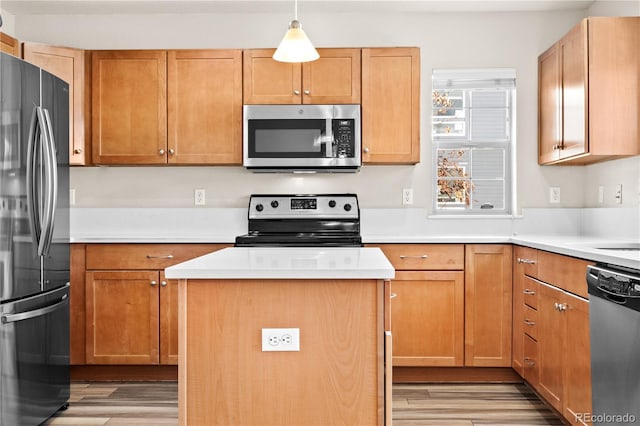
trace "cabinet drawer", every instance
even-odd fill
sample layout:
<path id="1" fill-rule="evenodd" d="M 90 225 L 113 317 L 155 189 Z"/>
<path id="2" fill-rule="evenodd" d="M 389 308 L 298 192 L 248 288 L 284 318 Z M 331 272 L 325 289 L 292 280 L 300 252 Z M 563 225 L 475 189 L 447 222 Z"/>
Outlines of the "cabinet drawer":
<path id="1" fill-rule="evenodd" d="M 531 385 L 535 388 L 537 388 L 539 379 L 538 366 L 538 353 L 537 342 L 527 335 L 524 335 L 524 379 Z"/>
<path id="2" fill-rule="evenodd" d="M 396 270 L 464 270 L 464 245 L 460 244 L 386 244 L 378 245 L 392 264 Z"/>
<path id="3" fill-rule="evenodd" d="M 533 309 L 526 305 L 523 308 L 524 312 L 523 319 L 523 327 L 524 333 L 533 339 L 537 341 L 538 339 L 537 332 L 538 314 L 537 310 Z"/>
<path id="4" fill-rule="evenodd" d="M 524 281 L 523 293 L 524 295 L 524 304 L 534 309 L 537 309 L 538 303 L 539 283 L 535 280 L 529 277 L 525 276 Z"/>
<path id="5" fill-rule="evenodd" d="M 86 246 L 86 270 L 131 270 L 142 269 L 146 270 L 163 269 L 169 266 L 218 250 L 227 246 L 214 244 L 91 244 Z"/>
<path id="6" fill-rule="evenodd" d="M 524 273 L 529 276 L 533 277 L 537 277 L 537 250 L 532 248 L 518 246 L 516 252 L 516 263 L 524 265 Z"/>
<path id="7" fill-rule="evenodd" d="M 582 297 L 588 298 L 586 279 L 586 275 L 587 265 L 592 265 L 595 263 L 584 260 L 571 257 L 543 251 L 538 251 L 538 279 L 542 281 Z"/>

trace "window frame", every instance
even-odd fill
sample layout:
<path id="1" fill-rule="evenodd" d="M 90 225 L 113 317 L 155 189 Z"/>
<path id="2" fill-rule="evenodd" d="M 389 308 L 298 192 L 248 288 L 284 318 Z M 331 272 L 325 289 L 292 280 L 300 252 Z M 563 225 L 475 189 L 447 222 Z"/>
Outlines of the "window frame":
<path id="1" fill-rule="evenodd" d="M 516 161 L 515 151 L 516 145 L 516 96 L 515 69 L 500 69 L 478 70 L 468 70 L 434 70 L 432 78 L 431 101 L 432 175 L 432 188 L 433 192 L 431 208 L 433 215 L 438 217 L 449 216 L 464 217 L 471 216 L 494 217 L 512 217 L 515 211 L 516 199 L 516 175 L 515 171 Z M 473 207 L 473 186 L 470 190 L 469 197 L 469 205 L 464 201 L 460 207 L 442 207 L 439 199 L 440 193 L 438 184 L 443 178 L 439 176 L 440 162 L 439 153 L 443 150 L 469 150 L 469 166 L 473 175 L 473 149 L 491 149 L 499 149 L 503 151 L 503 163 L 504 167 L 502 179 L 498 179 L 503 181 L 502 199 L 504 204 L 502 208 L 487 208 Z M 500 141 L 471 140 L 473 130 L 471 124 L 472 107 L 470 103 L 474 91 L 485 90 L 503 90 L 507 95 L 506 104 L 507 124 L 506 130 L 507 139 Z M 437 117 L 433 100 L 434 92 L 443 90 L 462 90 L 464 99 L 462 103 L 465 110 L 464 122 L 465 130 L 464 136 L 456 135 L 434 135 L 435 120 Z M 450 88 L 442 86 L 442 75 L 452 75 Z M 474 178 L 470 175 L 467 179 L 470 183 L 496 179 Z M 491 85 L 492 76 L 497 81 L 506 78 L 507 82 Z M 478 87 L 474 87 L 474 81 L 478 81 Z M 440 80 L 439 85 L 435 83 L 436 78 Z"/>

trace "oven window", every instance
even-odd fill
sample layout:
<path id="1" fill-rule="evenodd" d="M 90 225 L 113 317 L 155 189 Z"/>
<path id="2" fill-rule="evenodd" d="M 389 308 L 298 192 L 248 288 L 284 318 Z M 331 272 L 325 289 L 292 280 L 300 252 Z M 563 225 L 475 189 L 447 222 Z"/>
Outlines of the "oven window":
<path id="1" fill-rule="evenodd" d="M 326 145 L 323 138 L 326 132 L 326 120 L 304 120 L 297 119 L 293 120 L 249 120 L 249 149 L 251 157 L 264 157 L 317 158 L 326 156 Z"/>

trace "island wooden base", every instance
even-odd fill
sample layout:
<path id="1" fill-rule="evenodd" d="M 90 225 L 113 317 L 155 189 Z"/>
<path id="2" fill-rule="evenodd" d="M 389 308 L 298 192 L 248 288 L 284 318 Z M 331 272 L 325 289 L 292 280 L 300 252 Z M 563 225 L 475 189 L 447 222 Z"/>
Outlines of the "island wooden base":
<path id="1" fill-rule="evenodd" d="M 384 281 L 376 280 L 194 280 L 179 281 L 179 424 L 184 426 L 211 425 L 316 425 L 339 424 L 381 425 L 385 423 L 385 377 L 384 364 L 385 294 Z M 262 352 L 261 328 L 300 328 L 300 352 Z M 390 390 L 390 370 L 386 376 Z M 391 412 L 386 413 L 390 425 Z"/>

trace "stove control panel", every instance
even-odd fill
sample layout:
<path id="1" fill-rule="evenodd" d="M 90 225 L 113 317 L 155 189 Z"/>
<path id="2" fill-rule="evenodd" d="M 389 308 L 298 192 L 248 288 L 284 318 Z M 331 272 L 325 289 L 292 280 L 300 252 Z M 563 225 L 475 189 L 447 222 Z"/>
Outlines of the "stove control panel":
<path id="1" fill-rule="evenodd" d="M 357 195 L 353 194 L 296 195 L 255 194 L 250 197 L 249 208 L 249 219 L 279 219 L 312 218 L 322 219 L 331 218 L 346 218 L 359 219 L 359 209 Z"/>

